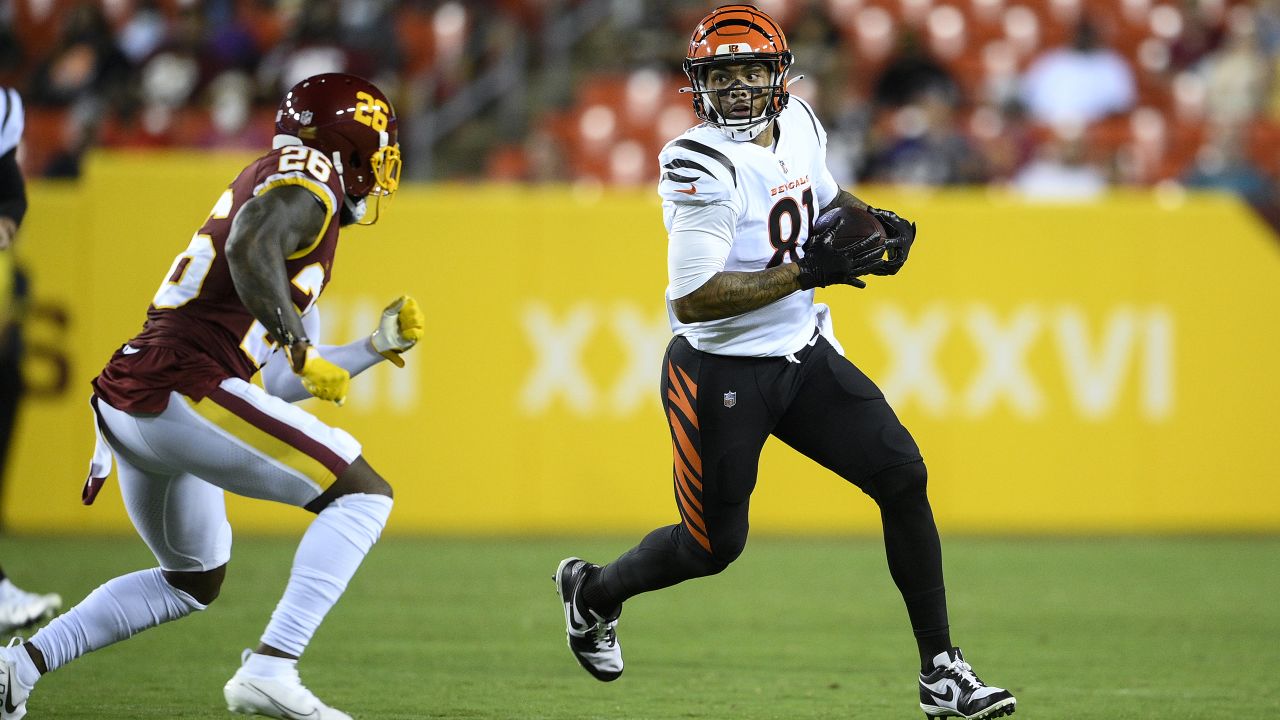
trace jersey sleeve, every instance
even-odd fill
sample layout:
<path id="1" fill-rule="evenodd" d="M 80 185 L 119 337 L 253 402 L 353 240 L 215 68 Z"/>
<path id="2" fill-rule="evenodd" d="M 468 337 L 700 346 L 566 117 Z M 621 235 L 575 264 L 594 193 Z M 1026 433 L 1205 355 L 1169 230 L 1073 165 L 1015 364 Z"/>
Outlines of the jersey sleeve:
<path id="1" fill-rule="evenodd" d="M 668 297 L 673 300 L 683 297 L 697 290 L 717 273 L 723 270 L 732 247 L 735 219 L 731 209 L 722 204 L 697 205 L 664 203 L 664 219 L 668 229 Z"/>
<path id="2" fill-rule="evenodd" d="M 253 192 L 255 198 L 274 188 L 290 185 L 300 186 L 310 191 L 325 209 L 326 219 L 314 241 L 293 254 L 291 258 L 300 257 L 309 252 L 323 240 L 330 224 L 340 211 L 344 193 L 340 174 L 334 168 L 332 161 L 321 152 L 303 145 L 289 145 L 274 150 L 261 160 Z"/>
<path id="3" fill-rule="evenodd" d="M 709 146 L 687 138 L 680 138 L 669 143 L 659 154 L 660 174 L 658 192 L 664 204 L 689 205 L 724 205 L 731 209 L 735 217 L 742 213 L 744 205 L 738 186 L 736 170 L 731 160 L 722 153 Z"/>
<path id="4" fill-rule="evenodd" d="M 5 155 L 19 145 L 24 129 L 24 111 L 21 99 L 17 91 L 9 88 L 0 88 L 0 156 Z"/>
<path id="5" fill-rule="evenodd" d="M 835 199 L 841 189 L 829 169 L 826 162 L 827 142 L 827 135 L 824 128 L 809 104 L 801 98 L 793 95 L 792 100 L 805 115 L 805 119 L 812 127 L 818 142 L 818 165 L 813 177 L 813 185 L 818 207 L 826 207 Z"/>

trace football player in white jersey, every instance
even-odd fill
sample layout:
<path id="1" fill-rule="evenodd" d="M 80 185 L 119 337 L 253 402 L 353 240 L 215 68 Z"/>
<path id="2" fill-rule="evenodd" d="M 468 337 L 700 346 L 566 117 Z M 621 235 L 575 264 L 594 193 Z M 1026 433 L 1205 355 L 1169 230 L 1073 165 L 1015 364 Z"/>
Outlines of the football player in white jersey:
<path id="1" fill-rule="evenodd" d="M 662 398 L 673 440 L 675 498 L 683 522 L 654 530 L 632 549 L 602 568 L 572 556 L 561 562 L 554 575 L 565 613 L 569 645 L 578 662 L 596 678 L 608 682 L 622 675 L 623 661 L 615 630 L 622 603 L 633 596 L 724 570 L 743 551 L 748 529 L 748 508 L 762 445 L 771 434 L 869 494 L 880 508 L 890 572 L 904 599 L 920 653 L 919 704 L 929 717 L 993 718 L 1014 713 L 1015 699 L 1007 690 L 983 684 L 950 640 L 939 538 L 926 492 L 926 469 L 916 444 L 872 381 L 846 358 L 833 335 L 827 306 L 813 303 L 813 288 L 833 284 L 864 286 L 858 275 L 892 275 L 902 267 L 915 235 L 915 226 L 891 212 L 871 208 L 837 185 L 826 166 L 826 135 L 809 105 L 786 92 L 791 56 L 783 32 L 767 14 L 750 5 L 726 5 L 708 14 L 695 29 L 684 65 L 701 124 L 666 145 L 661 154 L 660 192 L 669 242 L 667 302 L 674 334 L 662 368 Z M 844 207 L 869 210 L 885 226 L 886 248 L 869 257 L 844 254 L 857 246 L 835 242 Z"/>
<path id="2" fill-rule="evenodd" d="M 22 395 L 22 383 L 19 365 L 21 357 L 21 330 L 18 310 L 22 293 L 17 269 L 9 250 L 27 209 L 24 179 L 16 158 L 24 127 L 24 114 L 21 99 L 16 90 L 0 87 L 0 479 L 3 478 L 9 444 L 12 436 L 17 409 Z M 31 593 L 16 586 L 0 568 L 0 633 L 35 624 L 55 614 L 62 605 L 62 598 L 56 594 Z"/>

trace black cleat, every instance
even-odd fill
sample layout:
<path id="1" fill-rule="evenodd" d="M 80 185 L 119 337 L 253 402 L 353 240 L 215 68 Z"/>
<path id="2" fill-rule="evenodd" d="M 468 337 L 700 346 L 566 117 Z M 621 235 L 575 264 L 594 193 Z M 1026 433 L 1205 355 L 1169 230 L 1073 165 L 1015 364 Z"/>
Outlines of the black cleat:
<path id="1" fill-rule="evenodd" d="M 927 718 L 959 717 L 968 720 L 984 720 L 1012 715 L 1015 711 L 1016 701 L 1012 693 L 1004 689 L 987 685 L 977 677 L 972 668 L 964 659 L 959 647 L 937 654 L 933 660 L 934 668 L 930 673 L 919 675 L 920 705 Z"/>
<path id="2" fill-rule="evenodd" d="M 584 617 L 576 601 L 582 584 L 590 570 L 600 567 L 571 556 L 560 562 L 553 577 L 564 608 L 568 645 L 580 665 L 596 679 L 607 682 L 617 679 L 623 673 L 623 661 L 621 649 L 617 641 L 616 630 L 618 615 L 603 617 L 591 610 L 586 610 L 588 617 Z"/>

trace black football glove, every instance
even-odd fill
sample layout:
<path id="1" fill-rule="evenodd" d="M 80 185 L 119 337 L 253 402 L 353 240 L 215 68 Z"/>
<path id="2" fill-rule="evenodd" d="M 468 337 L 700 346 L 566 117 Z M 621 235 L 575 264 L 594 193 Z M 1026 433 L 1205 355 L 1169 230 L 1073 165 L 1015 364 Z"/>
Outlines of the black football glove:
<path id="1" fill-rule="evenodd" d="M 916 234 L 916 224 L 902 218 L 894 212 L 868 206 L 868 211 L 879 220 L 885 229 L 887 257 L 876 267 L 869 270 L 870 274 L 885 276 L 896 274 L 905 263 Z"/>
<path id="2" fill-rule="evenodd" d="M 858 276 L 872 273 L 882 263 L 883 239 L 877 234 L 852 241 L 848 238 L 837 237 L 838 231 L 844 222 L 844 217 L 837 211 L 831 211 L 818 218 L 807 241 L 802 247 L 804 254 L 796 263 L 800 270 L 797 280 L 804 290 L 836 284 L 845 284 L 864 289 L 867 285 Z"/>

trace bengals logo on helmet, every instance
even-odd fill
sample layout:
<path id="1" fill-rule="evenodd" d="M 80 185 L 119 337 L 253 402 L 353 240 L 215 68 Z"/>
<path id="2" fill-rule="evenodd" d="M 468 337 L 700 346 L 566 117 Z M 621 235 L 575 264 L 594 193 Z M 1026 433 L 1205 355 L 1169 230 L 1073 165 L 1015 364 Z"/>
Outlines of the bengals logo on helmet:
<path id="1" fill-rule="evenodd" d="M 683 66 L 692 86 L 681 91 L 693 93 L 693 107 L 699 118 L 718 127 L 730 138 L 736 140 L 750 140 L 760 134 L 785 107 L 789 99 L 787 76 L 793 58 L 781 27 L 766 13 L 752 5 L 734 4 L 717 8 L 703 18 L 693 32 Z M 721 114 L 712 99 L 718 91 L 706 89 L 705 80 L 706 70 L 718 64 L 743 64 L 749 62 L 762 63 L 771 70 L 771 82 L 760 91 L 769 92 L 769 100 L 760 114 L 745 118 L 728 118 Z"/>

